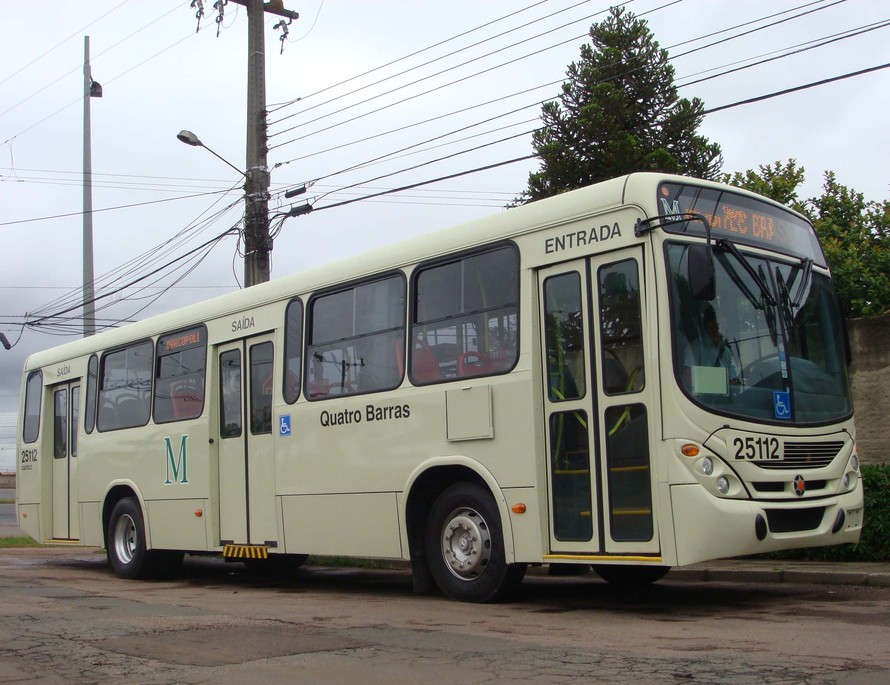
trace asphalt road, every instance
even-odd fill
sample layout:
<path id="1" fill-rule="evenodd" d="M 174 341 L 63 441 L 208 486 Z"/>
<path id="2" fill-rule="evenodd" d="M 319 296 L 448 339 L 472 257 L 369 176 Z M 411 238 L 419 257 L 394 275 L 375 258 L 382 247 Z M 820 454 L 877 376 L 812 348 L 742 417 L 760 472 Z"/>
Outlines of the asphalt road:
<path id="1" fill-rule="evenodd" d="M 483 606 L 455 603 L 437 596 L 413 597 L 408 571 L 307 568 L 285 581 L 247 576 L 242 567 L 213 558 L 188 558 L 180 576 L 163 582 L 124 581 L 111 576 L 99 550 L 34 548 L 0 550 L 0 682 L 67 683 L 139 682 L 148 685 L 164 683 L 370 685 L 484 683 L 681 683 L 861 685 L 890 682 L 890 587 L 700 582 L 667 579 L 643 591 L 622 593 L 590 576 L 579 578 L 551 578 L 532 573 L 513 602 Z"/>

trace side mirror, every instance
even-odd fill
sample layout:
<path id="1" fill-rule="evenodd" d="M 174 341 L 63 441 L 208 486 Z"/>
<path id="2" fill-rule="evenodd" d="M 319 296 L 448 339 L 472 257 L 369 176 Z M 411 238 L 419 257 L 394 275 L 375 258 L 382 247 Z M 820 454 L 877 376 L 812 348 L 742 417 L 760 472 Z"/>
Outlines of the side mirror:
<path id="1" fill-rule="evenodd" d="M 712 301 L 716 298 L 715 273 L 712 247 L 708 244 L 689 245 L 687 256 L 687 277 L 692 297 L 697 300 Z"/>

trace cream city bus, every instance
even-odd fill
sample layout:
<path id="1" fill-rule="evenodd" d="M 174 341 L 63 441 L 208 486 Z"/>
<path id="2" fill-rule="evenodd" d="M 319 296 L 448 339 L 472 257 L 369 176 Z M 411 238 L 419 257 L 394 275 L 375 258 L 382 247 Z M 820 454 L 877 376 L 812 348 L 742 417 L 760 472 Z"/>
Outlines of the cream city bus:
<path id="1" fill-rule="evenodd" d="M 325 267 L 280 279 L 32 355 L 24 368 L 17 454 L 17 503 L 20 526 L 38 542 L 105 547 L 112 571 L 129 579 L 175 568 L 185 553 L 219 553 L 227 558 L 294 567 L 313 554 L 410 560 L 418 592 L 436 586 L 453 599 L 484 602 L 501 597 L 521 580 L 528 564 L 588 565 L 611 583 L 653 582 L 671 568 L 720 557 L 858 541 L 863 519 L 863 495 L 856 448 L 843 324 L 826 262 L 812 227 L 803 217 L 752 193 L 686 177 L 635 173 Z"/>

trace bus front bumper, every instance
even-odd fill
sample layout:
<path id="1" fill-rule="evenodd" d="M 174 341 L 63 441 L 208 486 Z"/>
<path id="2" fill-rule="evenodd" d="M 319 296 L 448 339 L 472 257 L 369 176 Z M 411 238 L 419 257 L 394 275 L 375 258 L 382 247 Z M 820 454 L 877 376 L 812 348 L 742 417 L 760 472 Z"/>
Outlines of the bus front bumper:
<path id="1" fill-rule="evenodd" d="M 676 565 L 681 566 L 712 559 L 762 553 L 793 548 L 812 547 L 858 542 L 863 522 L 863 492 L 861 478 L 850 492 L 832 497 L 791 502 L 763 501 L 716 498 L 698 484 L 676 485 L 671 487 L 671 504 L 673 512 L 676 555 Z"/>

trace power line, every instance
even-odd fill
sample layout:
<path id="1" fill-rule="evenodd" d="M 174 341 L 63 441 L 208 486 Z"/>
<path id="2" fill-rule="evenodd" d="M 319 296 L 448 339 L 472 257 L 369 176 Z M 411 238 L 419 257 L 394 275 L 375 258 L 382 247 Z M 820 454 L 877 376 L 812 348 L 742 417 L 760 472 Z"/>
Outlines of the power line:
<path id="1" fill-rule="evenodd" d="M 81 65 L 78 66 L 59 77 L 0 113 L 0 117 L 23 104 L 42 92 L 43 92 L 63 79 L 67 76 L 81 69 Z M 177 6 L 142 27 L 95 56 L 94 60 L 120 45 L 147 28 L 179 9 L 179 2 Z M 76 101 L 80 102 L 80 98 Z"/>
<path id="2" fill-rule="evenodd" d="M 378 137 L 403 130 L 439 119 L 486 105 L 524 93 L 563 82 L 565 80 L 561 78 L 562 79 L 528 89 L 479 104 L 457 110 L 448 114 L 442 115 L 404 126 L 382 133 L 369 136 L 347 143 L 342 144 L 329 148 L 323 152 L 339 149 L 348 145 L 366 141 Z M 817 0 L 817 2 L 810 2 L 781 12 L 775 13 L 753 20 L 731 26 L 727 28 L 684 41 L 663 49 L 669 50 L 673 48 L 720 34 L 750 25 L 750 24 L 770 19 L 792 12 L 809 7 L 815 4 L 823 3 L 826 0 Z M 762 30 L 791 19 L 795 19 L 815 11 L 829 7 L 846 1 L 847 0 L 837 0 L 829 5 L 818 8 L 809 12 L 805 12 L 786 19 L 759 27 L 755 30 Z M 354 117 L 354 118 L 317 131 L 312 132 L 273 147 L 280 147 L 289 143 L 306 138 L 320 132 L 325 131 L 345 123 L 347 123 L 361 117 Z M 533 103 L 521 108 L 512 110 L 505 115 L 498 116 L 505 116 L 525 109 L 529 109 L 533 107 L 537 107 L 554 98 L 549 98 Z M 312 153 L 298 157 L 293 160 L 289 160 L 286 162 L 275 164 L 279 166 L 287 164 L 298 159 L 304 159 L 317 154 L 321 154 L 321 152 Z M 719 44 L 721 42 L 717 42 L 682 53 L 682 56 Z M 464 130 L 473 126 L 490 121 L 499 117 L 495 116 L 478 123 L 458 129 L 451 133 Z M 675 3 L 670 3 L 653 9 L 642 14 L 647 14 L 657 11 Z M 444 134 L 431 139 L 418 144 L 418 145 L 447 136 L 452 134 Z M 346 169 L 335 173 L 342 173 L 358 166 L 363 166 L 364 163 L 358 165 L 354 165 Z M 431 90 L 412 97 L 417 97 L 432 92 Z M 372 114 L 381 110 L 377 109 L 365 114 Z M 400 104 L 410 98 L 392 104 Z M 734 36 L 725 40 L 731 40 L 739 36 Z M 375 159 L 379 159 L 389 155 L 384 155 Z M 751 32 L 746 32 L 747 33 L 738 35 L 746 35 Z M 335 174 L 330 174 L 325 177 Z M 479 74 L 474 74 L 474 76 Z"/>
<path id="3" fill-rule="evenodd" d="M 124 0 L 122 2 L 111 9 L 69 36 L 28 63 L 10 74 L 0 81 L 1 85 L 37 62 L 76 36 L 81 35 L 84 31 L 129 2 L 131 0 Z"/>
<path id="4" fill-rule="evenodd" d="M 709 114 L 743 105 L 754 103 L 795 92 L 854 77 L 880 70 L 890 67 L 890 62 L 879 65 L 806 84 L 782 90 L 720 106 L 705 110 L 701 113 Z"/>
<path id="5" fill-rule="evenodd" d="M 141 202 L 96 209 L 91 210 L 93 214 L 101 212 L 112 211 L 150 205 L 220 194 L 226 194 L 232 192 L 232 190 L 223 190 L 185 195 L 172 198 L 165 198 L 156 200 Z M 0 222 L 0 227 L 34 222 L 82 215 L 83 211 L 65 213 L 4 222 Z"/>
<path id="6" fill-rule="evenodd" d="M 500 167 L 522 161 L 525 161 L 536 157 L 535 153 L 525 156 L 512 159 L 436 178 L 387 190 L 372 194 L 323 206 L 317 208 L 313 208 L 313 211 L 319 211 L 339 207 L 374 198 L 419 187 L 430 184 Z"/>
<path id="7" fill-rule="evenodd" d="M 232 233 L 233 229 L 229 228 L 216 236 L 184 254 L 179 256 L 160 266 L 148 273 L 135 279 L 129 283 L 114 290 L 94 297 L 90 302 L 80 303 L 52 314 L 42 316 L 34 320 L 30 320 L 25 323 L 25 326 L 33 326 L 68 313 L 79 308 L 84 304 L 93 303 L 107 298 L 139 283 L 193 254 L 209 246 L 217 243 Z"/>
<path id="8" fill-rule="evenodd" d="M 384 64 L 339 82 L 323 88 L 308 95 L 273 106 L 268 111 L 272 113 L 300 101 L 307 99 L 375 72 L 397 63 L 405 60 L 444 44 L 526 11 L 536 6 L 543 4 L 547 0 L 540 0 L 514 12 L 456 35 Z"/>
<path id="9" fill-rule="evenodd" d="M 577 7 L 591 0 L 583 0 L 575 4 L 477 42 L 415 66 L 409 68 L 342 94 L 274 121 L 268 122 L 271 126 L 348 96 L 411 72 L 496 39 Z M 398 90 L 447 72 L 496 53 L 538 38 L 543 35 L 589 19 L 608 10 L 602 10 L 551 30 L 480 56 L 471 60 L 404 85 L 394 90 Z M 291 127 L 272 135 L 279 135 L 294 129 Z M 395 91 L 388 91 L 369 99 L 382 96 Z M 635 0 L 629 0 L 619 5 L 629 4 Z M 345 110 L 341 109 L 329 114 L 335 114 Z M 304 122 L 304 125 L 312 122 Z"/>

